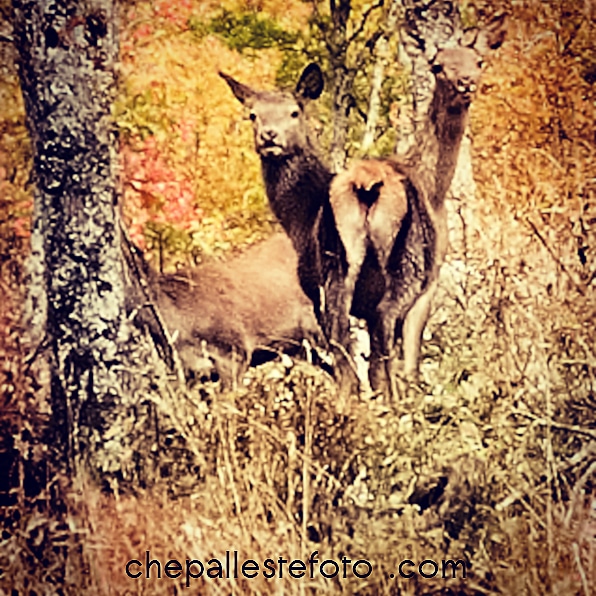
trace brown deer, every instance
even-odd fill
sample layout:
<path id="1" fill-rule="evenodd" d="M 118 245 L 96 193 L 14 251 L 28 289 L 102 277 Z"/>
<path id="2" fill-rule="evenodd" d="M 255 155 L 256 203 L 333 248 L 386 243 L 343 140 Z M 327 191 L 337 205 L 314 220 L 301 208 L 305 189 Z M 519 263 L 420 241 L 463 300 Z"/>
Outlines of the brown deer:
<path id="1" fill-rule="evenodd" d="M 229 387 L 239 380 L 251 362 L 267 353 L 274 356 L 280 352 L 298 353 L 304 339 L 317 346 L 320 334 L 311 303 L 301 290 L 296 273 L 297 257 L 292 244 L 285 234 L 277 233 L 268 239 L 250 247 L 240 255 L 222 262 L 207 263 L 187 272 L 151 276 L 150 283 L 160 313 L 180 357 L 187 379 L 191 381 L 211 374 L 210 360 L 214 360 L 214 369 L 224 385 Z"/>
<path id="2" fill-rule="evenodd" d="M 342 346 L 348 343 L 349 327 L 348 315 L 337 306 L 346 270 L 345 252 L 337 230 L 329 200 L 329 188 L 333 175 L 317 154 L 310 140 L 304 109 L 306 102 L 319 98 L 324 86 L 322 72 L 316 64 L 310 64 L 303 72 L 293 93 L 280 91 L 258 91 L 240 83 L 225 73 L 220 73 L 238 100 L 249 108 L 254 131 L 255 147 L 260 157 L 266 190 L 272 210 L 289 236 L 298 254 L 298 275 L 302 289 L 312 302 L 325 336 L 335 354 L 341 378 L 353 377 L 354 368 Z"/>
<path id="3" fill-rule="evenodd" d="M 353 302 L 359 299 L 359 286 L 371 267 L 382 272 L 384 290 L 380 299 L 365 315 L 371 337 L 371 379 L 375 388 L 382 389 L 388 388 L 393 396 L 397 394 L 396 380 L 395 344 L 397 336 L 401 334 L 405 376 L 413 381 L 417 376 L 421 338 L 429 313 L 431 300 L 436 288 L 440 268 L 446 253 L 448 242 L 445 198 L 453 178 L 462 137 L 466 127 L 469 107 L 481 73 L 483 55 L 490 49 L 498 49 L 504 38 L 504 17 L 499 17 L 472 39 L 469 45 L 440 50 L 430 64 L 436 84 L 425 127 L 418 141 L 418 148 L 402 159 L 356 161 L 335 177 L 330 190 L 330 200 L 341 239 L 345 248 L 348 267 L 341 299 L 343 312 L 354 312 Z"/>

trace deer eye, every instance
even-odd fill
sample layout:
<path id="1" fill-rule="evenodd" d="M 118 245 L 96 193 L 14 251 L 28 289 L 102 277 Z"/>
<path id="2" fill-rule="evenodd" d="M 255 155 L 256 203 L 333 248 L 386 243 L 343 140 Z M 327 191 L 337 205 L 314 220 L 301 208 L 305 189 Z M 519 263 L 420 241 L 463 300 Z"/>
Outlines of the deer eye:
<path id="1" fill-rule="evenodd" d="M 291 118 L 298 118 L 299 116 L 300 115 L 298 110 L 294 110 L 291 114 Z"/>
<path id="2" fill-rule="evenodd" d="M 437 74 L 441 73 L 443 71 L 443 67 L 440 63 L 436 63 L 432 65 L 431 69 L 432 73 Z"/>
<path id="3" fill-rule="evenodd" d="M 249 116 L 249 119 L 254 122 L 255 121 L 257 117 L 255 112 L 251 112 Z"/>
<path id="4" fill-rule="evenodd" d="M 484 63 L 483 59 L 479 60 L 477 64 L 478 68 L 482 68 Z"/>

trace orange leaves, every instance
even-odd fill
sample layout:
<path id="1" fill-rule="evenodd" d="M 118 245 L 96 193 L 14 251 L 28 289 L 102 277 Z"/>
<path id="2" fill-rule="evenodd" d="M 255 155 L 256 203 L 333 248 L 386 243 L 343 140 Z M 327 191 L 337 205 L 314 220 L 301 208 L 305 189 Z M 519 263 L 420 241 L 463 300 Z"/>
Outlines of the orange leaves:
<path id="1" fill-rule="evenodd" d="M 152 25 L 148 23 L 143 23 L 133 32 L 132 37 L 133 40 L 138 41 L 142 40 L 151 36 L 154 31 Z"/>
<path id="2" fill-rule="evenodd" d="M 484 198 L 499 197 L 494 206 L 497 211 L 503 209 L 501 199 L 505 197 L 508 204 L 521 212 L 551 211 L 555 208 L 577 209 L 577 200 L 586 194 L 586 181 L 596 176 L 596 147 L 594 143 L 594 114 L 590 99 L 594 95 L 584 75 L 589 62 L 586 57 L 590 46 L 587 26 L 577 16 L 578 32 L 572 40 L 564 30 L 571 24 L 561 16 L 559 3 L 545 3 L 534 0 L 525 0 L 516 5 L 511 19 L 512 35 L 489 67 L 483 80 L 483 92 L 473 106 L 472 119 L 474 146 L 476 153 L 475 174 Z M 494 187 L 494 179 L 500 180 L 501 188 Z"/>
<path id="3" fill-rule="evenodd" d="M 191 0 L 179 0 L 174 3 L 169 0 L 162 0 L 161 2 L 157 2 L 155 6 L 155 12 L 156 16 L 161 18 L 181 29 L 186 29 L 188 25 L 188 20 L 192 12 L 192 4 Z"/>

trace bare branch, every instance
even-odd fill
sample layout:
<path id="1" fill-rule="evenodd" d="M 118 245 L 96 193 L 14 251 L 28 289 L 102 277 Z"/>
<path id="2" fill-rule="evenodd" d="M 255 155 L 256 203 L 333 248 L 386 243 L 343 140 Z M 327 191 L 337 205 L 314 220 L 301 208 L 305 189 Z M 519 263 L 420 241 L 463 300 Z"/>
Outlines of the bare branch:
<path id="1" fill-rule="evenodd" d="M 592 429 L 581 427 L 577 425 L 571 425 L 554 421 L 555 420 L 540 417 L 528 411 L 528 412 L 516 408 L 511 413 L 531 419 L 541 426 L 546 426 L 561 430 L 565 430 L 573 433 L 583 435 L 596 440 L 596 432 Z"/>
<path id="2" fill-rule="evenodd" d="M 379 0 L 374 4 L 373 4 L 366 9 L 362 15 L 361 22 L 355 29 L 352 34 L 347 40 L 346 45 L 349 46 L 360 34 L 363 30 L 370 15 L 375 9 L 381 8 L 384 4 L 384 0 Z"/>
<path id="3" fill-rule="evenodd" d="M 573 285 L 577 290 L 580 294 L 585 295 L 585 288 L 581 284 L 576 281 L 574 277 L 561 260 L 557 256 L 552 248 L 547 242 L 534 223 L 530 219 L 526 219 L 526 221 L 540 241 L 560 268 L 563 273 L 567 276 Z"/>

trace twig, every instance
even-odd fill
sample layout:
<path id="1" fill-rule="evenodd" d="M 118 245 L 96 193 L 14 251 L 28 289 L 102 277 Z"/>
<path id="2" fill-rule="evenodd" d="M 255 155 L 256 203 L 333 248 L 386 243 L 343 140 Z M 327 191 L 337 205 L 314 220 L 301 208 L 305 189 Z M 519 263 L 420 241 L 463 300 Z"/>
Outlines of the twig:
<path id="1" fill-rule="evenodd" d="M 517 414 L 531 419 L 543 426 L 548 426 L 562 430 L 584 435 L 596 440 L 596 431 L 580 427 L 576 425 L 571 425 L 554 421 L 555 420 L 549 419 L 541 418 L 529 412 L 525 412 L 515 408 L 512 411 L 513 414 Z"/>
<path id="2" fill-rule="evenodd" d="M 578 32 L 581 27 L 586 20 L 583 16 L 574 26 L 573 30 L 570 34 L 567 41 L 563 45 L 561 56 L 567 55 L 572 43 L 576 38 Z"/>
<path id="3" fill-rule="evenodd" d="M 371 13 L 378 8 L 382 7 L 384 3 L 384 0 L 378 0 L 378 2 L 369 6 L 362 15 L 361 21 L 360 23 L 353 32 L 351 36 L 347 39 L 346 46 L 349 46 L 358 36 L 362 32 Z"/>
<path id="4" fill-rule="evenodd" d="M 590 593 L 586 575 L 582 565 L 580 556 L 579 547 L 575 541 L 572 545 L 575 561 L 581 578 L 582 584 L 583 589 L 585 596 L 590 596 Z"/>
<path id="5" fill-rule="evenodd" d="M 330 340 L 329 344 L 332 347 L 338 348 L 348 363 L 353 372 L 358 380 L 359 380 L 357 367 L 353 360 L 352 356 L 351 356 L 343 345 L 338 342 L 334 340 Z"/>
<path id="6" fill-rule="evenodd" d="M 42 339 L 30 354 L 26 356 L 25 361 L 25 366 L 24 373 L 27 374 L 31 366 L 38 356 L 48 348 L 50 344 L 49 337 L 46 331 Z"/>
<path id="7" fill-rule="evenodd" d="M 546 523 L 542 520 L 540 516 L 526 501 L 523 497 L 523 493 L 520 491 L 512 487 L 509 483 L 505 482 L 505 483 L 511 494 L 495 506 L 496 511 L 501 512 L 512 503 L 517 502 L 525 508 L 531 516 L 543 529 L 547 529 Z"/>
<path id="8" fill-rule="evenodd" d="M 585 295 L 585 289 L 576 281 L 571 273 L 562 262 L 558 257 L 542 235 L 534 223 L 528 218 L 526 218 L 526 221 L 531 228 L 557 264 L 560 268 L 567 276 L 571 282 L 582 296 Z"/>
<path id="9" fill-rule="evenodd" d="M 138 261 L 135 252 L 137 250 L 130 238 L 126 229 L 121 225 L 121 230 L 123 241 L 123 245 L 126 249 L 125 259 L 130 269 L 135 274 L 135 279 L 140 287 L 145 301 L 142 305 L 150 310 L 157 325 L 159 333 L 166 345 L 162 347 L 169 353 L 165 355 L 169 360 L 168 364 L 176 376 L 179 383 L 184 385 L 185 381 L 184 371 L 176 348 L 173 340 L 168 331 L 162 316 L 157 306 L 154 302 L 149 291 L 149 286 L 145 274 L 138 265 Z"/>
<path id="10" fill-rule="evenodd" d="M 577 502 L 581 497 L 581 493 L 587 481 L 596 471 L 596 461 L 594 461 L 575 484 L 573 488 L 571 501 L 564 522 L 567 529 L 570 525 L 575 506 Z"/>
<path id="11" fill-rule="evenodd" d="M 553 428 L 551 424 L 545 426 L 546 442 L 547 476 L 548 490 L 552 491 L 557 478 L 552 441 L 552 432 Z M 548 498 L 546 502 L 547 534 L 548 556 L 548 576 L 554 568 L 554 543 L 553 520 L 553 498 Z M 549 379 L 546 376 L 546 387 L 544 393 L 547 420 L 552 420 L 553 411 Z M 545 368 L 549 367 L 545 361 Z M 541 345 L 544 341 L 542 337 Z"/>
<path id="12" fill-rule="evenodd" d="M 229 485 L 231 490 L 238 520 L 242 531 L 245 537 L 250 537 L 244 522 L 245 517 L 242 512 L 242 508 L 234 476 L 232 465 L 230 458 L 230 452 L 233 452 L 233 444 L 231 434 L 229 431 L 229 420 L 225 427 L 218 421 L 218 428 L 220 435 L 222 438 L 222 448 L 224 459 L 224 468 L 227 472 Z"/>
<path id="13" fill-rule="evenodd" d="M 306 394 L 304 429 L 305 441 L 303 450 L 302 473 L 303 496 L 302 501 L 302 550 L 305 551 L 308 535 L 307 531 L 310 512 L 311 486 L 310 483 L 310 474 L 308 470 L 312 454 L 312 434 L 312 409 L 311 405 L 312 401 L 312 393 L 309 385 Z"/>

